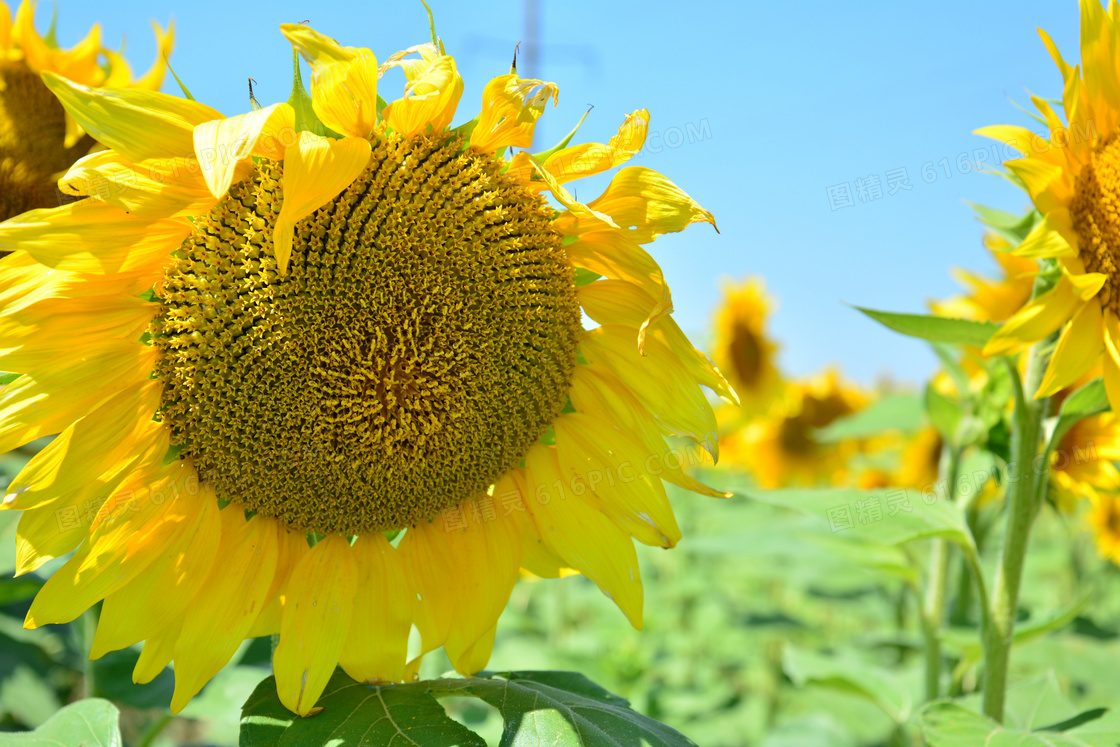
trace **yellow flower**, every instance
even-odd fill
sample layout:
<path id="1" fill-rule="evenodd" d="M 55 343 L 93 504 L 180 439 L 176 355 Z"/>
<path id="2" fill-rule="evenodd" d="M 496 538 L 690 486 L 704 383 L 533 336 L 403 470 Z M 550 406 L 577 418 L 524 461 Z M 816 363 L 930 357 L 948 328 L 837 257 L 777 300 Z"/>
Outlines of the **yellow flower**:
<path id="1" fill-rule="evenodd" d="M 954 273 L 958 281 L 967 288 L 968 293 L 951 297 L 944 300 L 931 302 L 930 307 L 937 315 L 981 321 L 1005 321 L 1029 301 L 1038 269 L 1037 262 L 1033 259 L 1020 257 L 1009 251 L 1011 247 L 1006 240 L 995 234 L 987 234 L 983 243 L 1003 270 L 1003 278 L 993 279 L 962 269 L 956 269 Z"/>
<path id="2" fill-rule="evenodd" d="M 932 426 L 925 426 L 908 439 L 902 453 L 900 467 L 893 484 L 900 487 L 912 488 L 916 490 L 924 490 L 938 482 L 940 471 L 940 464 L 944 443 L 940 432 Z"/>
<path id="3" fill-rule="evenodd" d="M 458 671 L 471 674 L 487 664 L 498 619 L 521 567 L 543 578 L 582 572 L 640 626 L 643 589 L 632 539 L 668 549 L 681 538 L 662 480 L 709 495 L 725 496 L 686 476 L 664 436 L 686 437 L 717 456 L 716 421 L 700 384 L 732 400 L 734 392 L 670 317 L 662 273 L 640 244 L 713 217 L 665 177 L 645 167 L 623 168 L 594 202 L 576 203 L 560 183 L 605 171 L 641 149 L 648 114 L 633 113 L 611 144 L 569 146 L 505 161 L 502 150 L 527 144 L 555 84 L 500 75 L 485 88 L 480 117 L 449 131 L 464 86 L 453 59 L 433 42 L 394 55 L 380 66 L 369 49 L 345 47 L 305 26 L 286 25 L 283 32 L 314 69 L 310 100 L 298 82 L 291 101 L 228 118 L 196 101 L 131 89 L 91 89 L 48 74 L 44 79 L 72 116 L 110 148 L 81 160 L 60 183 L 85 200 L 0 223 L 0 248 L 16 250 L 0 264 L 0 367 L 23 374 L 1 393 L 0 453 L 46 434 L 60 433 L 11 484 L 3 505 L 22 510 L 17 539 L 19 573 L 75 551 L 36 596 L 26 625 L 66 622 L 104 598 L 92 655 L 146 641 L 134 677 L 146 682 L 175 660 L 177 713 L 249 636 L 280 634 L 273 662 L 280 698 L 294 712 L 309 714 L 337 663 L 359 681 L 400 681 L 414 676 L 420 659 L 406 660 L 410 627 L 419 629 L 423 654 L 442 645 Z M 400 66 L 407 79 L 403 95 L 379 107 L 385 72 Z M 577 288 L 576 267 L 606 276 Z M 564 209 L 557 213 L 539 193 L 547 188 Z M 581 310 L 602 326 L 582 330 Z"/>
<path id="4" fill-rule="evenodd" d="M 1113 462 L 1120 459 L 1120 425 L 1112 412 L 1079 420 L 1060 440 L 1051 456 L 1051 475 L 1057 490 L 1056 503 L 1063 511 L 1073 511 L 1077 498 L 1088 497 L 1096 491 L 1113 492 L 1120 490 L 1120 474 Z"/>
<path id="5" fill-rule="evenodd" d="M 1094 535 L 1100 556 L 1120 566 L 1120 498 L 1114 494 L 1103 494 L 1093 491 L 1088 494 L 1092 508 L 1087 514 L 1086 519 Z"/>
<path id="6" fill-rule="evenodd" d="M 723 301 L 715 316 L 715 339 L 713 355 L 715 362 L 733 385 L 742 402 L 741 416 L 749 418 L 762 413 L 781 395 L 784 383 L 775 362 L 777 346 L 766 334 L 766 323 L 773 303 L 766 293 L 764 281 L 755 276 L 740 283 L 727 282 L 723 289 Z"/>
<path id="7" fill-rule="evenodd" d="M 868 400 L 860 391 L 841 382 L 838 372 L 829 370 L 806 381 L 789 383 L 783 398 L 768 415 L 723 439 L 724 455 L 728 462 L 746 467 L 764 488 L 775 488 L 790 485 L 814 485 L 827 482 L 837 484 L 845 482 L 848 461 L 861 448 L 857 442 L 848 440 L 837 443 L 822 442 L 815 432 L 864 407 Z"/>
<path id="8" fill-rule="evenodd" d="M 155 91 L 161 86 L 174 32 L 154 25 L 160 56 L 146 74 L 134 81 L 128 64 L 120 54 L 102 47 L 100 27 L 95 25 L 82 42 L 67 50 L 59 49 L 55 43 L 53 26 L 44 39 L 34 29 L 35 3 L 23 0 L 13 18 L 8 5 L 0 0 L 0 222 L 28 210 L 58 205 L 59 200 L 54 183 L 61 174 L 95 145 L 95 139 L 81 129 L 62 107 L 40 79 L 40 73 L 54 73 L 86 86 L 136 87 Z"/>
<path id="9" fill-rule="evenodd" d="M 1005 323 L 984 349 L 986 354 L 1006 354 L 1062 330 L 1037 396 L 1050 396 L 1080 377 L 1089 368 L 1102 361 L 1108 397 L 1114 408 L 1120 408 L 1120 265 L 1120 215 L 1115 206 L 1120 197 L 1120 80 L 1116 63 L 1116 40 L 1120 34 L 1120 8 L 1112 3 L 1107 13 L 1096 0 L 1081 0 L 1081 65 L 1069 66 L 1045 31 L 1040 34 L 1065 79 L 1062 100 L 1065 123 L 1044 98 L 1031 97 L 1049 127 L 1049 140 L 1018 126 L 993 126 L 977 131 L 1008 144 L 1027 155 L 1004 164 L 1025 186 L 1043 218 L 1014 252 L 1021 257 L 1056 260 L 1060 273 L 1053 288 L 1028 303 Z"/>

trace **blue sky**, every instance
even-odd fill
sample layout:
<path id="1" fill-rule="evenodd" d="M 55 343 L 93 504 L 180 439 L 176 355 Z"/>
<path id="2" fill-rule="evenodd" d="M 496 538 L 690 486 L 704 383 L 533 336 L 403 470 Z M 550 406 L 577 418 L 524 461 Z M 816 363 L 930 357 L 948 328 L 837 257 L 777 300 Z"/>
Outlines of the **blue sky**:
<path id="1" fill-rule="evenodd" d="M 1027 205 L 1026 197 L 999 178 L 963 172 L 957 164 L 991 143 L 970 133 L 978 126 L 1000 123 L 1032 124 L 1011 102 L 1028 103 L 1028 92 L 1058 98 L 1062 81 L 1034 28 L 1048 30 L 1070 61 L 1077 61 L 1078 10 L 1075 2 L 811 3 L 540 1 L 541 77 L 560 84 L 560 104 L 542 117 L 536 144 L 548 147 L 570 129 L 589 104 L 595 106 L 579 138 L 605 142 L 628 112 L 643 106 L 651 111 L 651 138 L 637 163 L 663 171 L 716 216 L 721 234 L 702 224 L 658 240 L 651 250 L 667 272 L 681 325 L 703 342 L 723 277 L 762 274 L 781 304 L 771 328 L 782 345 L 782 366 L 800 376 L 833 362 L 864 384 L 885 376 L 917 382 L 934 370 L 934 359 L 919 343 L 883 331 L 844 304 L 922 312 L 928 299 L 954 293 L 951 266 L 992 270 L 967 200 L 1018 211 Z M 126 36 L 128 56 L 137 70 L 145 70 L 155 54 L 148 19 L 176 19 L 178 39 L 171 63 L 196 97 L 231 116 L 247 109 L 246 78 L 257 80 L 256 97 L 264 104 L 286 99 L 290 86 L 290 48 L 277 29 L 279 23 L 307 21 L 344 44 L 369 47 L 380 57 L 428 38 L 426 14 L 417 2 L 271 2 L 260 5 L 209 0 L 94 3 L 59 0 L 59 42 L 71 44 L 95 21 L 101 21 L 108 44 Z M 524 36 L 523 1 L 459 2 L 432 0 L 438 30 L 468 83 L 456 122 L 474 117 L 485 80 L 507 71 L 513 46 Z M 854 205 L 839 208 L 827 190 L 848 183 Z M 897 178 L 905 168 L 911 188 L 889 193 L 887 171 Z M 591 200 L 606 183 L 579 183 L 579 198 Z M 39 9 L 44 29 L 51 13 L 46 3 Z M 857 178 L 869 189 L 860 202 Z"/>

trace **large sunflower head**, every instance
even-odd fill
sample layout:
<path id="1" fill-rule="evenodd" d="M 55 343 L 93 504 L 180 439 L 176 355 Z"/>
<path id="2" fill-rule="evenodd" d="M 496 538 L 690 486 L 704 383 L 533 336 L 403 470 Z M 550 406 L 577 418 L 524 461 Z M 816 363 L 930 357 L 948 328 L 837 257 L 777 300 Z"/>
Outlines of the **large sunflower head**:
<path id="1" fill-rule="evenodd" d="M 174 34 L 153 23 L 159 50 L 158 58 L 149 71 L 138 79 L 133 79 L 130 67 L 121 54 L 102 47 L 100 26 L 95 25 L 81 42 L 69 49 L 60 49 L 55 40 L 54 21 L 44 37 L 34 28 L 35 2 L 23 0 L 13 17 L 8 5 L 0 0 L 0 220 L 5 220 L 25 211 L 60 204 L 54 181 L 80 157 L 88 153 L 95 142 L 64 109 L 40 79 L 41 73 L 54 73 L 86 86 L 134 87 L 156 90 L 161 86 Z"/>
<path id="2" fill-rule="evenodd" d="M 541 577 L 583 572 L 640 625 L 643 591 L 632 540 L 670 548 L 680 537 L 662 480 L 710 495 L 723 495 L 688 478 L 665 436 L 684 437 L 717 455 L 716 423 L 701 385 L 734 400 L 732 388 L 676 326 L 661 269 L 641 245 L 713 217 L 665 177 L 645 167 L 622 168 L 596 201 L 577 203 L 562 184 L 622 164 L 643 146 L 648 114 L 633 112 L 608 144 L 568 144 L 530 155 L 534 124 L 558 89 L 551 83 L 500 74 L 485 86 L 480 114 L 452 129 L 464 86 L 453 59 L 436 39 L 378 62 L 369 49 L 344 47 L 304 25 L 281 29 L 314 70 L 309 97 L 296 77 L 292 100 L 228 118 L 194 100 L 132 89 L 93 89 L 50 74 L 43 78 L 74 119 L 109 147 L 78 162 L 59 184 L 81 200 L 0 223 L 0 247 L 15 251 L 0 264 L 0 367 L 22 374 L 3 391 L 0 450 L 59 433 L 10 485 L 4 507 L 23 510 L 16 539 L 20 573 L 75 551 L 35 598 L 28 626 L 67 621 L 104 599 L 93 655 L 145 641 L 135 678 L 144 682 L 175 660 L 177 712 L 250 636 L 280 634 L 274 662 L 280 697 L 291 710 L 309 713 L 337 662 L 357 681 L 398 681 L 414 676 L 420 657 L 405 661 L 410 628 L 418 628 L 424 653 L 442 646 L 459 672 L 477 672 L 489 658 L 497 621 L 521 566 Z M 404 94 L 385 103 L 388 75 L 399 66 L 405 75 Z M 601 326 L 582 330 L 581 310 Z"/>
<path id="3" fill-rule="evenodd" d="M 1004 164 L 1028 192 L 1043 218 L 1015 251 L 1018 256 L 1046 260 L 1053 268 L 1054 283 L 1010 318 L 984 348 L 987 354 L 1005 354 L 1061 331 L 1037 396 L 1048 396 L 1071 384 L 1096 363 L 1103 362 L 1105 383 L 1113 409 L 1120 408 L 1120 212 L 1120 74 L 1116 64 L 1120 34 L 1120 6 L 1111 3 L 1107 12 L 1097 0 L 1081 0 L 1081 65 L 1069 65 L 1045 31 L 1039 33 L 1063 76 L 1062 118 L 1044 98 L 1032 97 L 1049 130 L 1048 139 L 1022 127 L 1001 125 L 977 130 L 1020 151 L 1025 157 Z"/>
<path id="4" fill-rule="evenodd" d="M 766 326 L 773 304 L 772 299 L 767 295 L 764 281 L 759 277 L 753 277 L 740 282 L 726 282 L 723 289 L 723 300 L 715 315 L 714 360 L 733 385 L 742 401 L 742 416 L 751 417 L 764 412 L 781 395 L 783 383 L 775 358 L 778 345 L 767 335 Z"/>

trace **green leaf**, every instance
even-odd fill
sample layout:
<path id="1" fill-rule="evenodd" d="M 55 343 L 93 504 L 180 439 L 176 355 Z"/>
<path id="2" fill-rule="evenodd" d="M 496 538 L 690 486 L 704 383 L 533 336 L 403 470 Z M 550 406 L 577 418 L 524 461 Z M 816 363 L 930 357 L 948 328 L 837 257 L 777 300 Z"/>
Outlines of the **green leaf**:
<path id="1" fill-rule="evenodd" d="M 1110 407 L 1102 378 L 1097 378 L 1081 387 L 1063 401 L 1059 414 L 1059 418 L 1050 440 L 1050 449 L 1054 450 L 1062 438 L 1079 420 L 1108 411 Z"/>
<path id="2" fill-rule="evenodd" d="M 467 728 L 450 718 L 440 704 L 425 689 L 417 684 L 378 687 L 362 685 L 336 670 L 317 704 L 323 711 L 313 717 L 302 718 L 284 708 L 276 693 L 274 676 L 261 682 L 242 708 L 240 747 L 249 747 L 352 744 L 388 745 L 398 740 L 401 744 L 428 747 L 485 747 L 485 742 Z"/>
<path id="3" fill-rule="evenodd" d="M 980 221 L 993 229 L 1010 242 L 1013 246 L 1017 246 L 1031 231 L 1041 216 L 1036 210 L 1029 210 L 1024 216 L 973 203 L 967 203 L 975 210 Z"/>
<path id="4" fill-rule="evenodd" d="M 894 721 L 901 724 L 909 718 L 913 700 L 904 682 L 892 672 L 853 658 L 831 657 L 787 647 L 783 657 L 783 671 L 798 687 L 813 684 L 840 690 L 863 697 L 878 706 Z"/>
<path id="5" fill-rule="evenodd" d="M 559 745 L 577 747 L 620 747 L 639 744 L 654 747 L 695 747 L 693 742 L 669 727 L 632 710 L 625 699 L 610 693 L 578 673 L 542 671 L 491 673 L 486 677 L 440 680 L 428 683 L 448 695 L 472 695 L 480 698 L 499 710 L 506 724 L 500 747 L 528 747 L 532 745 Z"/>
<path id="6" fill-rule="evenodd" d="M 948 397 L 942 394 L 930 383 L 926 388 L 924 398 L 925 409 L 932 423 L 947 442 L 954 445 L 958 445 L 963 413 L 961 405 Z"/>
<path id="7" fill-rule="evenodd" d="M 739 491 L 741 495 L 765 503 L 786 507 L 819 519 L 821 526 L 848 537 L 863 538 L 885 544 L 897 544 L 933 537 L 944 537 L 963 547 L 975 549 L 962 511 L 941 496 L 922 495 L 913 490 L 797 489 L 766 490 L 747 488 Z M 837 524 L 837 518 L 846 519 L 849 515 L 851 519 L 850 526 Z"/>
<path id="8" fill-rule="evenodd" d="M 962 344 L 982 348 L 1000 326 L 993 323 L 926 315 L 887 312 L 855 307 L 864 314 L 892 330 L 908 336 L 919 338 L 938 343 Z"/>
<path id="9" fill-rule="evenodd" d="M 4 734 L 1 743 L 7 747 L 120 747 L 122 742 L 118 724 L 119 711 L 111 702 L 100 699 L 87 699 L 65 706 L 33 732 Z"/>
<path id="10" fill-rule="evenodd" d="M 166 668 L 149 683 L 142 685 L 135 684 L 133 680 L 133 672 L 139 657 L 139 649 L 128 648 L 108 653 L 92 663 L 94 670 L 98 693 L 120 704 L 139 709 L 167 709 L 170 705 L 174 689 L 174 676 L 170 668 Z"/>
<path id="11" fill-rule="evenodd" d="M 1066 608 L 1040 619 L 1016 624 L 1013 636 L 1013 645 L 1020 645 L 1061 629 L 1070 624 L 1088 605 L 1092 595 L 1086 594 Z M 978 657 L 982 654 L 982 646 L 978 631 L 970 628 L 950 628 L 942 632 L 943 640 L 969 656 Z"/>
<path id="12" fill-rule="evenodd" d="M 19 578 L 0 577 L 0 607 L 32 598 L 38 593 L 44 582 L 32 575 Z"/>
<path id="13" fill-rule="evenodd" d="M 852 415 L 837 419 L 829 426 L 818 431 L 816 437 L 823 442 L 837 442 L 845 439 L 866 437 L 879 434 L 885 431 L 895 429 L 905 431 L 913 431 L 921 426 L 923 408 L 921 399 L 913 394 L 896 394 L 887 396 Z"/>
<path id="14" fill-rule="evenodd" d="M 1087 721 L 1082 721 L 1072 729 L 1059 733 L 1052 729 L 1033 732 L 1003 727 L 991 719 L 952 701 L 937 701 L 926 706 L 918 715 L 917 720 L 928 747 L 968 747 L 972 745 L 991 747 L 1114 747 L 1120 740 L 1120 719 L 1113 713 Z"/>
<path id="15" fill-rule="evenodd" d="M 518 747 L 544 744 L 577 747 L 618 747 L 643 744 L 653 747 L 695 747 L 693 743 L 674 730 L 633 711 L 626 700 L 603 689 L 576 672 L 528 672 L 482 673 L 472 678 L 453 678 L 384 686 L 359 684 L 337 670 L 317 704 L 323 710 L 312 718 L 301 718 L 286 710 L 277 697 L 274 678 L 268 678 L 258 686 L 243 708 L 240 747 L 280 747 L 316 744 L 389 744 L 395 741 L 419 747 L 486 747 L 481 737 L 449 717 L 437 698 L 474 696 L 497 708 L 505 722 L 500 747 Z"/>

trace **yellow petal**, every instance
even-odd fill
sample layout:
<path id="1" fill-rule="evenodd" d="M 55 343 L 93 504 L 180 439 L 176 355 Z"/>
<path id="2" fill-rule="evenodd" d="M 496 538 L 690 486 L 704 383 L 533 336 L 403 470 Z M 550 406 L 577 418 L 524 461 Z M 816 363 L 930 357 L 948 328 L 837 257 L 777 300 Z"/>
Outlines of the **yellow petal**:
<path id="1" fill-rule="evenodd" d="M 298 144 L 287 152 L 283 177 L 283 205 L 277 219 L 273 237 L 276 256 L 280 273 L 285 275 L 291 252 L 295 224 L 331 201 L 357 178 L 368 165 L 371 149 L 369 141 L 357 138 L 337 140 L 321 137 L 309 132 L 301 132 Z"/>
<path id="2" fill-rule="evenodd" d="M 137 491 L 159 480 L 162 464 L 169 447 L 170 429 L 157 422 L 146 433 L 123 443 L 132 447 L 100 474 L 93 471 L 80 472 L 86 481 L 77 489 L 62 494 L 41 505 L 24 511 L 20 518 L 16 536 L 16 575 L 36 570 L 48 561 L 73 551 L 86 537 L 87 529 L 93 526 L 103 505 L 114 502 L 117 496 L 135 497 Z"/>
<path id="3" fill-rule="evenodd" d="M 32 210 L 0 224 L 0 251 L 23 249 L 38 261 L 54 269 L 93 274 L 109 274 L 136 271 L 146 271 L 158 277 L 170 259 L 170 255 L 193 230 L 189 221 L 178 219 L 148 219 L 130 215 L 115 207 L 93 200 L 84 200 L 56 208 Z"/>
<path id="4" fill-rule="evenodd" d="M 1044 218 L 1031 231 L 1028 235 L 1014 251 L 1017 256 L 1035 258 L 1052 258 L 1076 255 L 1076 251 L 1048 219 Z"/>
<path id="5" fill-rule="evenodd" d="M 515 523 L 522 538 L 522 568 L 534 575 L 543 578 L 557 578 L 578 573 L 571 568 L 543 542 L 527 506 L 528 495 L 526 490 L 524 469 L 518 468 L 508 473 L 495 486 L 493 494 L 503 515 L 508 517 Z"/>
<path id="6" fill-rule="evenodd" d="M 78 365 L 83 358 L 110 349 L 118 349 L 122 341 L 139 340 L 160 307 L 133 296 L 114 295 L 75 299 L 48 298 L 7 313 L 0 309 L 0 342 L 0 370 L 25 373 L 34 375 L 57 367 L 59 358 L 68 358 L 71 365 Z"/>
<path id="7" fill-rule="evenodd" d="M 3 502 L 5 508 L 21 510 L 42 506 L 80 489 L 88 482 L 100 476 L 137 447 L 137 441 L 147 431 L 155 432 L 160 426 L 152 421 L 161 401 L 162 387 L 155 381 L 143 381 L 132 385 L 71 425 L 30 460 L 8 486 Z"/>
<path id="8" fill-rule="evenodd" d="M 0 390 L 0 454 L 43 436 L 58 433 L 112 396 L 131 385 L 149 378 L 156 359 L 156 348 L 135 343 L 120 342 L 84 359 L 77 368 L 68 365 L 71 361 L 64 359 L 53 368 L 45 368 L 36 374 L 22 376 Z"/>
<path id="9" fill-rule="evenodd" d="M 599 509 L 585 501 L 554 498 L 555 484 L 562 480 L 555 449 L 536 443 L 526 456 L 527 492 L 532 497 L 527 504 L 544 542 L 569 565 L 578 570 L 597 585 L 607 597 L 616 603 L 636 629 L 641 629 L 643 594 L 637 558 L 631 538 Z"/>
<path id="10" fill-rule="evenodd" d="M 239 164 L 246 163 L 265 136 L 276 137 L 277 130 L 286 126 L 290 127 L 294 121 L 294 113 L 289 104 L 281 103 L 233 117 L 214 120 L 197 125 L 193 133 L 193 145 L 207 186 L 214 197 L 219 198 L 224 196 L 235 179 L 235 172 Z"/>
<path id="11" fill-rule="evenodd" d="M 97 659 L 109 651 L 123 649 L 161 631 L 184 615 L 205 581 L 217 553 L 221 530 L 217 499 L 212 488 L 204 484 L 199 491 L 196 512 L 182 531 L 176 534 L 153 563 L 123 588 L 107 596 L 103 603 L 90 655 L 90 659 Z"/>
<path id="12" fill-rule="evenodd" d="M 157 50 L 156 59 L 150 67 L 142 76 L 132 83 L 132 87 L 155 91 L 159 90 L 163 82 L 167 68 L 167 62 L 174 44 L 175 34 L 175 26 L 173 21 L 169 22 L 166 32 L 158 23 L 152 21 L 151 25 L 156 36 Z"/>
<path id="13" fill-rule="evenodd" d="M 378 112 L 377 76 L 378 62 L 371 54 L 348 62 L 340 62 L 316 67 L 313 75 L 311 92 L 313 108 L 319 119 L 329 128 L 344 135 L 360 138 L 368 138 L 376 125 Z"/>
<path id="14" fill-rule="evenodd" d="M 1047 397 L 1074 383 L 1099 361 L 1104 339 L 1103 317 L 1100 302 L 1089 301 L 1076 313 L 1059 338 L 1042 382 L 1035 398 Z"/>
<path id="15" fill-rule="evenodd" d="M 172 660 L 174 653 L 174 648 L 182 628 L 182 619 L 174 621 L 163 630 L 148 638 L 145 642 L 133 671 L 133 682 L 137 684 L 147 684 L 156 678 L 167 666 Z"/>
<path id="16" fill-rule="evenodd" d="M 201 177 L 197 163 L 187 158 L 151 159 L 134 164 L 113 151 L 100 151 L 82 158 L 63 176 L 58 185 L 61 192 L 75 196 L 88 196 L 140 218 L 162 218 L 191 216 L 208 213 L 216 201 L 210 193 Z"/>
<path id="17" fill-rule="evenodd" d="M 418 599 L 415 605 L 414 623 L 421 633 L 423 653 L 444 645 L 453 665 L 462 673 L 469 674 L 463 654 L 497 622 L 516 580 L 521 558 L 521 539 L 515 524 L 504 516 L 492 496 L 481 496 L 443 512 L 432 521 L 408 528 L 399 546 Z"/>
<path id="18" fill-rule="evenodd" d="M 337 535 L 328 535 L 307 554 L 296 568 L 288 584 L 289 597 L 284 606 L 280 637 L 273 659 L 278 697 L 287 708 L 303 716 L 311 711 L 333 673 L 351 625 L 357 581 L 357 571 L 355 555 L 347 540 Z"/>
<path id="19" fill-rule="evenodd" d="M 160 480 L 116 492 L 99 509 L 93 521 L 89 538 L 67 562 L 51 576 L 34 600 L 24 625 L 32 629 L 44 624 L 69 622 L 106 596 L 121 588 L 151 564 L 175 536 L 189 526 L 198 509 L 198 484 L 193 465 L 187 461 L 166 467 Z"/>
<path id="20" fill-rule="evenodd" d="M 647 110 L 641 109 L 628 115 L 618 132 L 607 144 L 590 143 L 567 147 L 549 156 L 543 163 L 544 170 L 554 175 L 558 183 L 564 183 L 608 170 L 627 161 L 643 147 L 648 130 L 649 114 Z"/>
<path id="21" fill-rule="evenodd" d="M 417 76 L 409 80 L 402 97 L 388 104 L 383 111 L 383 117 L 388 126 L 403 137 L 412 137 L 428 131 L 440 133 L 451 123 L 463 90 L 463 81 L 456 68 L 454 60 L 450 55 L 443 55 L 436 58 Z"/>
<path id="22" fill-rule="evenodd" d="M 252 638 L 280 634 L 283 605 L 287 595 L 287 584 L 296 567 L 310 550 L 305 533 L 290 531 L 278 523 L 278 556 L 276 570 L 269 590 L 266 596 L 266 604 L 246 636 Z"/>
<path id="23" fill-rule="evenodd" d="M 656 417 L 664 434 L 688 437 L 704 447 L 715 460 L 719 458 L 718 430 L 713 412 L 705 396 L 688 371 L 665 345 L 655 338 L 647 340 L 645 356 L 639 354 L 636 344 L 637 328 L 609 325 L 585 333 L 580 348 L 587 360 L 601 363 L 625 382 L 650 413 Z"/>
<path id="24" fill-rule="evenodd" d="M 563 482 L 555 486 L 554 499 L 585 500 L 595 505 L 634 538 L 646 545 L 671 548 L 680 540 L 681 534 L 660 478 L 651 473 L 650 467 L 655 466 L 660 454 L 650 454 L 612 423 L 581 413 L 560 415 L 554 422 L 557 455 Z"/>
<path id="25" fill-rule="evenodd" d="M 193 151 L 193 127 L 201 123 L 223 117 L 219 112 L 201 103 L 156 92 L 137 89 L 92 89 L 72 82 L 56 75 L 45 73 L 42 80 L 82 128 L 100 143 L 119 152 L 134 162 L 150 158 L 189 156 Z"/>
<path id="26" fill-rule="evenodd" d="M 236 504 L 231 504 L 221 511 L 221 539 L 216 562 L 198 594 L 194 598 L 183 620 L 183 626 L 174 648 L 175 672 L 175 690 L 171 706 L 172 713 L 178 713 L 203 686 L 212 677 L 231 659 L 263 606 L 276 568 L 277 554 L 277 531 L 274 520 L 258 515 L 246 520 L 242 509 Z"/>
<path id="27" fill-rule="evenodd" d="M 1010 354 L 1024 345 L 1037 342 L 1056 330 L 1071 318 L 1082 302 L 1072 284 L 1063 276 L 1054 288 L 1033 300 L 1007 320 L 988 342 L 983 351 L 986 356 Z"/>
<path id="28" fill-rule="evenodd" d="M 664 233 L 681 231 L 693 222 L 706 222 L 716 226 L 713 216 L 663 175 L 644 167 L 627 167 L 618 172 L 603 194 L 586 207 L 595 211 L 610 216 L 629 238 L 640 243 L 648 243 Z M 572 216 L 561 215 L 553 224 L 565 235 L 576 235 L 586 232 L 588 226 L 583 226 Z"/>
<path id="29" fill-rule="evenodd" d="M 364 55 L 372 56 L 371 52 L 365 48 L 342 47 L 333 39 L 322 34 L 305 24 L 282 24 L 279 29 L 289 41 L 314 68 L 341 62 L 348 62 Z"/>
<path id="30" fill-rule="evenodd" d="M 647 471 L 688 490 L 713 497 L 728 498 L 731 494 L 709 488 L 683 472 L 684 454 L 679 450 L 670 448 L 662 436 L 656 420 L 620 379 L 598 364 L 578 365 L 573 375 L 570 396 L 576 411 L 596 416 L 614 423 L 625 432 L 639 439 L 646 450 L 648 461 L 643 465 Z"/>
<path id="31" fill-rule="evenodd" d="M 414 596 L 408 581 L 401 555 L 380 533 L 359 536 L 353 547 L 358 573 L 353 616 L 339 663 L 350 677 L 360 682 L 403 681 L 406 662 Z"/>
<path id="32" fill-rule="evenodd" d="M 1104 343 L 1105 351 L 1102 357 L 1103 375 L 1107 395 L 1113 412 L 1120 412 L 1120 321 L 1111 310 L 1106 310 L 1104 316 Z"/>
<path id="33" fill-rule="evenodd" d="M 732 404 L 739 404 L 737 395 L 712 361 L 694 346 L 669 314 L 672 309 L 665 309 L 637 285 L 626 281 L 606 279 L 590 283 L 577 289 L 580 302 L 588 316 L 603 325 L 615 324 L 636 327 L 638 331 L 636 342 L 640 353 L 645 354 L 645 342 L 647 337 L 658 340 L 674 354 L 698 384 L 708 387 Z"/>
<path id="34" fill-rule="evenodd" d="M 515 73 L 494 77 L 484 88 L 482 108 L 478 121 L 470 136 L 470 145 L 481 152 L 492 152 L 504 147 L 514 147 L 527 148 L 531 146 L 536 122 L 543 112 L 550 97 L 556 106 L 559 88 L 555 84 L 533 79 L 521 79 Z"/>
<path id="35" fill-rule="evenodd" d="M 1045 143 L 1043 138 L 1025 127 L 1008 125 L 992 125 L 973 130 L 973 134 L 990 138 L 1009 146 L 1023 155 L 1027 155 L 1038 148 L 1031 147 L 1033 143 Z"/>

